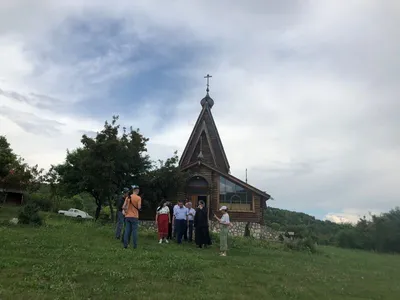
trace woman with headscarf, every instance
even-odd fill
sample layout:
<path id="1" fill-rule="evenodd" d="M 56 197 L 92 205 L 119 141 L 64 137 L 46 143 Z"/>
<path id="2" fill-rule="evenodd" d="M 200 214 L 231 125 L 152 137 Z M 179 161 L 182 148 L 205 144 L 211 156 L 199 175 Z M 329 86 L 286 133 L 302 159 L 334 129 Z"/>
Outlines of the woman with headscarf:
<path id="1" fill-rule="evenodd" d="M 209 228 L 207 212 L 204 201 L 201 200 L 197 209 L 194 218 L 195 236 L 195 240 L 197 247 L 201 248 L 204 246 L 211 245 L 211 241 L 209 233 Z"/>
<path id="2" fill-rule="evenodd" d="M 156 218 L 155 220 L 158 227 L 159 244 L 162 244 L 163 240 L 164 241 L 169 244 L 168 239 L 168 229 L 170 221 L 170 211 L 168 205 L 167 207 L 167 202 L 164 198 L 160 203 L 157 209 L 156 214 Z"/>

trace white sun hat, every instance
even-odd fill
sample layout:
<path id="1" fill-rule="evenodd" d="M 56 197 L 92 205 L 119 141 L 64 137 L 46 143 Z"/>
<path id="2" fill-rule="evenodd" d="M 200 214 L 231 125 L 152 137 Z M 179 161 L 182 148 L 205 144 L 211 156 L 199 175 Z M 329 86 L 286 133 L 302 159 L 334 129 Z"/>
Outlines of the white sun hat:
<path id="1" fill-rule="evenodd" d="M 222 206 L 219 210 L 221 211 L 222 210 L 227 210 L 227 206 Z"/>

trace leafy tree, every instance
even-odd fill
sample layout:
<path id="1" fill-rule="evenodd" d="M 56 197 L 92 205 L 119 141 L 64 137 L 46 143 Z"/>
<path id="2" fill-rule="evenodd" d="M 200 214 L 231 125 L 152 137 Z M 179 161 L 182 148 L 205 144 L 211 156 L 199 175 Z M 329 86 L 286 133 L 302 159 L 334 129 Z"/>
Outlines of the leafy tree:
<path id="1" fill-rule="evenodd" d="M 57 171 L 57 167 L 53 166 L 52 166 L 46 174 L 44 179 L 47 185 L 47 191 L 52 202 L 53 206 L 53 210 L 56 211 L 60 208 L 60 205 L 63 197 L 61 196 L 66 193 L 65 192 L 61 183 L 60 182 L 60 176 Z"/>
<path id="2" fill-rule="evenodd" d="M 85 135 L 82 136 L 82 147 L 72 151 L 67 151 L 66 161 L 62 164 L 57 166 L 53 166 L 51 172 L 48 177 L 52 179 L 55 184 L 59 184 L 63 191 L 71 196 L 83 192 L 87 192 L 94 198 L 96 205 L 96 210 L 95 217 L 98 218 L 103 205 L 107 203 L 111 211 L 112 218 L 114 217 L 112 203 L 113 198 L 127 185 L 144 183 L 145 177 L 151 166 L 151 162 L 147 153 L 146 143 L 149 140 L 139 133 L 139 129 L 135 130 L 131 127 L 128 132 L 125 127 L 120 137 L 119 132 L 120 125 L 117 124 L 118 117 L 114 116 L 111 123 L 106 122 L 102 131 L 98 133 L 95 138 L 91 138 Z"/>
<path id="3" fill-rule="evenodd" d="M 13 167 L 13 166 L 17 160 L 17 157 L 13 152 L 5 136 L 0 136 L 0 178 L 4 178 L 5 177 L 9 174 Z"/>
<path id="4" fill-rule="evenodd" d="M 0 186 L 2 193 L 2 203 L 7 200 L 8 191 L 12 189 L 29 192 L 33 192 L 38 190 L 43 179 L 43 169 L 39 169 L 37 165 L 31 167 L 25 163 L 23 158 L 19 157 L 15 154 L 4 136 L 0 136 Z"/>
<path id="5" fill-rule="evenodd" d="M 162 199 L 171 199 L 177 195 L 177 192 L 181 190 L 184 186 L 186 181 L 190 176 L 190 174 L 186 172 L 181 172 L 178 165 L 179 159 L 177 152 L 174 152 L 173 156 L 165 161 L 160 160 L 156 163 L 154 163 L 151 170 L 147 173 L 144 182 L 143 189 L 145 192 L 145 209 L 144 213 L 147 218 L 151 218 L 154 216 L 157 206 Z"/>
<path id="6" fill-rule="evenodd" d="M 337 236 L 337 244 L 341 247 L 376 251 L 381 252 L 393 252 L 400 253 L 400 208 L 393 209 L 386 213 L 379 215 L 371 215 L 371 219 L 367 220 L 365 217 L 361 218 L 355 226 L 351 228 L 347 228 L 339 232 Z"/>

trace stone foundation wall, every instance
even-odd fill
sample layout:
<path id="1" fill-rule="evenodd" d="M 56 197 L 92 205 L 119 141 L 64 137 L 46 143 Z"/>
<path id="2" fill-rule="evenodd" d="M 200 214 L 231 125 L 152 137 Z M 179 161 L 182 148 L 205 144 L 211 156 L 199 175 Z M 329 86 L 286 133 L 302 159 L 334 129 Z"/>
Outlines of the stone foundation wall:
<path id="1" fill-rule="evenodd" d="M 229 231 L 231 236 L 236 236 L 240 237 L 247 236 L 258 239 L 273 240 L 278 240 L 281 233 L 273 230 L 267 226 L 261 225 L 257 223 L 243 222 L 232 222 L 232 226 Z M 139 226 L 147 229 L 157 231 L 157 227 L 154 221 L 139 221 Z M 219 223 L 214 221 L 210 221 L 210 232 L 215 232 L 215 233 L 219 232 Z"/>
<path id="2" fill-rule="evenodd" d="M 240 237 L 247 236 L 257 239 L 274 240 L 278 240 L 281 233 L 273 230 L 265 225 L 261 225 L 257 223 L 243 222 L 232 222 L 232 226 L 229 230 L 230 236 L 236 236 Z M 210 222 L 210 231 L 215 232 L 219 232 L 219 226 L 220 226 L 218 222 Z"/>

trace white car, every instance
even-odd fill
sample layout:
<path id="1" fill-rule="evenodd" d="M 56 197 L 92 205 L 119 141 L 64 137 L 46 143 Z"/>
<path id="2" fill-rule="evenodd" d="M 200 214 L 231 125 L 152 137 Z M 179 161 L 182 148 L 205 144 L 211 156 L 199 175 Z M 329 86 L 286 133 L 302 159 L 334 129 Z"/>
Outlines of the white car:
<path id="1" fill-rule="evenodd" d="M 62 214 L 66 216 L 78 218 L 91 219 L 93 219 L 94 218 L 87 213 L 83 211 L 77 209 L 71 208 L 67 211 L 63 210 L 59 210 L 58 213 L 58 214 Z"/>

